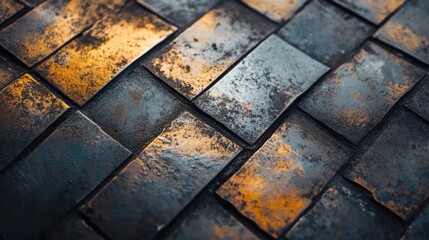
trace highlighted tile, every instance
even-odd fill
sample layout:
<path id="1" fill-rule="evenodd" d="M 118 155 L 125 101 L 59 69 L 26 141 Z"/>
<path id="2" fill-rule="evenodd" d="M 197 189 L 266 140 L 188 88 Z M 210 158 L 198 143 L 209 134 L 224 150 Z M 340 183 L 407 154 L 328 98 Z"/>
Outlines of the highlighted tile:
<path id="1" fill-rule="evenodd" d="M 21 4 L 13 0 L 2 0 L 2 5 L 0 9 L 0 24 L 14 15 L 24 8 L 25 7 Z"/>
<path id="2" fill-rule="evenodd" d="M 294 13 L 302 7 L 308 0 L 242 0 L 245 4 L 259 12 L 272 20 L 277 22 L 281 22 L 287 20 L 292 17 Z"/>

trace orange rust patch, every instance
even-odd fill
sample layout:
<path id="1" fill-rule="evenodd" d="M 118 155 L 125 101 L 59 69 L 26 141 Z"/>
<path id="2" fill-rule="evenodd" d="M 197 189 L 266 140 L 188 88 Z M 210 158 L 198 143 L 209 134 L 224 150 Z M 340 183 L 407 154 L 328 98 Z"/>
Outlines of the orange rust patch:
<path id="1" fill-rule="evenodd" d="M 292 16 L 294 12 L 298 10 L 307 0 L 241 0 L 245 3 L 254 9 L 260 12 L 265 15 L 269 18 L 275 21 L 284 21 L 288 19 Z"/>

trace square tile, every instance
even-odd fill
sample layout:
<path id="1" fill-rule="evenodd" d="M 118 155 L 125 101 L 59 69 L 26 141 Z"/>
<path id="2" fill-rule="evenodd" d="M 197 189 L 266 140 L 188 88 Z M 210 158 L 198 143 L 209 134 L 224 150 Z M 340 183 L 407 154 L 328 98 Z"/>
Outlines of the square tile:
<path id="1" fill-rule="evenodd" d="M 292 17 L 294 13 L 302 7 L 308 0 L 241 0 L 246 4 L 257 11 L 274 21 L 279 22 L 285 21 Z"/>
<path id="2" fill-rule="evenodd" d="M 253 144 L 297 97 L 304 92 L 320 77 L 329 69 L 312 59 L 276 36 L 272 35 L 262 43 L 210 89 L 194 102 L 197 106 L 236 133 L 249 143 Z"/>

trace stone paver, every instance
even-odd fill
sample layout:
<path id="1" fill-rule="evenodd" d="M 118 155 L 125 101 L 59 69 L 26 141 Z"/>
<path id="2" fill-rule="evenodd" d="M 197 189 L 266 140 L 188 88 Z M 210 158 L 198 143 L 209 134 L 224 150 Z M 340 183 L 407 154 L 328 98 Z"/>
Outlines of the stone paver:
<path id="1" fill-rule="evenodd" d="M 226 3 L 210 11 L 182 33 L 171 43 L 153 56 L 146 60 L 144 65 L 168 84 L 187 98 L 192 99 L 197 95 L 216 79 L 244 54 L 258 43 L 273 30 L 275 26 L 255 13 L 234 2 L 226 2 Z"/>
<path id="2" fill-rule="evenodd" d="M 355 188 L 344 180 L 340 181 L 335 181 L 322 196 L 319 202 L 304 216 L 295 225 L 286 236 L 289 239 L 346 239 L 350 240 L 373 239 L 378 239 L 391 240 L 399 239 L 404 228 L 399 219 L 393 218 L 370 200 L 368 196 L 362 194 L 356 191 Z"/>
<path id="3" fill-rule="evenodd" d="M 300 104 L 301 108 L 333 129 L 344 136 L 355 144 L 359 143 L 382 119 L 395 103 L 424 76 L 425 72 L 417 68 L 398 57 L 384 50 L 374 43 L 368 43 L 350 60 L 339 67 L 324 79 L 321 84 L 310 91 Z"/>
<path id="4" fill-rule="evenodd" d="M 0 56 L 0 90 L 5 86 L 15 79 L 19 77 L 23 72 L 23 70 L 18 66 L 9 62 L 8 59 L 4 58 L 5 57 Z"/>
<path id="5" fill-rule="evenodd" d="M 274 21 L 279 22 L 285 21 L 292 17 L 294 13 L 302 7 L 309 0 L 241 0 L 246 4 L 257 11 Z"/>
<path id="6" fill-rule="evenodd" d="M 428 229 L 429 223 L 429 207 L 427 206 L 426 206 L 423 211 L 419 214 L 417 218 L 412 224 L 407 231 L 406 235 L 401 239 L 403 240 L 424 240 L 428 239 L 429 235 L 429 227 Z"/>
<path id="7" fill-rule="evenodd" d="M 117 85 L 101 96 L 101 98 L 94 101 L 86 112 L 90 118 L 91 118 L 113 137 L 121 142 L 130 149 L 136 150 L 146 144 L 160 133 L 164 127 L 177 117 L 184 107 L 168 92 L 162 88 L 158 82 L 147 71 L 140 68 L 123 77 Z"/>
<path id="8" fill-rule="evenodd" d="M 380 24 L 385 18 L 391 14 L 403 4 L 407 0 L 332 0 L 335 2 L 345 7 L 359 15 L 375 24 Z"/>
<path id="9" fill-rule="evenodd" d="M 239 147 L 194 117 L 189 113 L 185 112 L 180 116 L 159 136 L 149 145 L 111 182 L 86 204 L 83 211 L 91 220 L 111 237 L 115 239 L 152 239 L 160 229 L 171 221 L 189 201 L 225 167 L 236 155 L 240 151 Z"/>
<path id="10" fill-rule="evenodd" d="M 429 124 L 423 120 L 406 111 L 401 111 L 387 126 L 387 127 L 377 139 L 359 159 L 353 162 L 351 166 L 345 171 L 345 176 L 363 186 L 373 193 L 375 199 L 404 219 L 409 220 L 415 213 L 416 209 L 420 207 L 424 200 L 429 197 L 429 146 L 428 142 L 429 130 Z"/>
<path id="11" fill-rule="evenodd" d="M 321 76 L 329 69 L 312 59 L 273 34 L 261 44 L 237 65 L 230 72 L 199 98 L 195 102 L 197 106 L 225 125 L 249 143 L 253 144 L 294 100 L 305 91 Z"/>
<path id="12" fill-rule="evenodd" d="M 96 233 L 78 214 L 74 213 L 61 221 L 60 223 L 56 225 L 54 229 L 49 232 L 45 237 L 49 240 L 78 240 L 76 239 L 83 240 L 102 240 L 103 238 Z"/>
<path id="13" fill-rule="evenodd" d="M 35 150 L 27 157 L 0 176 L 0 191 L 3 195 L 0 199 L 0 232 L 7 239 L 33 239 L 47 227 L 53 224 L 67 211 L 74 206 L 88 194 L 118 166 L 123 160 L 129 156 L 130 152 L 124 148 L 101 130 L 101 129 L 78 111 L 69 118 Z"/>
<path id="14" fill-rule="evenodd" d="M 177 26 L 182 27 L 190 23 L 201 15 L 202 15 L 216 5 L 220 0 L 197 0 L 199 1 L 191 0 L 136 0 L 141 4 L 147 7 L 167 19 L 168 21 Z"/>
<path id="15" fill-rule="evenodd" d="M 112 14 L 100 21 L 82 36 L 69 44 L 53 55 L 41 65 L 37 67 L 37 71 L 53 85 L 61 91 L 81 107 L 118 74 L 133 62 L 172 33 L 174 32 L 175 27 L 166 23 L 137 4 L 133 3 L 123 8 L 118 12 Z"/>
<path id="16" fill-rule="evenodd" d="M 414 95 L 410 101 L 406 103 L 406 106 L 424 118 L 429 121 L 429 76 L 426 77 L 426 78 L 421 81 L 424 81 L 422 88 Z"/>
<path id="17" fill-rule="evenodd" d="M 13 82 L 0 91 L 0 170 L 2 169 L 16 157 L 34 140 L 69 108 L 64 102 L 59 99 L 43 86 L 33 79 L 30 75 L 26 74 Z"/>
<path id="18" fill-rule="evenodd" d="M 21 4 L 13 0 L 2 0 L 2 5 L 0 9 L 0 24 L 14 15 L 24 8 L 25 7 Z"/>
<path id="19" fill-rule="evenodd" d="M 344 58 L 348 56 L 368 37 L 374 32 L 373 27 L 346 13 L 325 1 L 315 0 L 306 7 L 279 30 L 278 35 L 307 54 L 328 66 L 334 66 L 341 62 Z"/>
<path id="20" fill-rule="evenodd" d="M 426 23 L 429 18 L 429 1 L 425 0 L 413 0 L 411 1 L 407 1 L 407 4 L 394 15 L 380 30 L 375 33 L 375 37 L 409 54 L 429 65 L 429 24 Z"/>
<path id="21" fill-rule="evenodd" d="M 262 147 L 246 162 L 244 166 L 217 191 L 220 196 L 231 203 L 245 216 L 251 219 L 263 230 L 275 237 L 279 236 L 285 228 L 289 226 L 309 205 L 314 197 L 321 191 L 324 186 L 341 166 L 348 160 L 349 149 L 321 130 L 319 126 L 300 113 L 296 113 L 286 119 L 284 123 Z"/>
<path id="22" fill-rule="evenodd" d="M 50 0 L 40 5 L 5 29 L 0 34 L 0 45 L 5 48 L 30 67 L 42 60 L 59 48 L 64 44 L 111 11 L 124 4 L 126 0 L 100 0 L 96 1 L 90 0 Z M 9 40 L 14 37 L 14 41 Z"/>
<path id="23" fill-rule="evenodd" d="M 258 238 L 231 216 L 219 205 L 212 199 L 207 199 L 195 209 L 174 233 L 173 233 L 167 239 L 174 240 L 186 239 L 189 240 L 212 239 L 220 239 L 239 240 L 243 239 L 248 240 L 257 240 Z"/>

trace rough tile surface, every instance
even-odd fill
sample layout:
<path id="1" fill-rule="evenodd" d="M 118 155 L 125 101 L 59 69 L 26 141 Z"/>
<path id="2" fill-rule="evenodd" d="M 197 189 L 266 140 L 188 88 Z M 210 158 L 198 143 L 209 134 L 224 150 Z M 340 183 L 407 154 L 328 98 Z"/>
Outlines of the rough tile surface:
<path id="1" fill-rule="evenodd" d="M 226 240 L 255 240 L 259 239 L 255 236 L 239 222 L 230 215 L 213 199 L 207 199 L 195 209 L 176 231 L 169 236 L 168 239 L 173 240 L 178 240 L 182 239 L 193 240 L 207 239 Z"/>
<path id="2" fill-rule="evenodd" d="M 142 5 L 151 9 L 159 14 L 165 18 L 174 25 L 182 27 L 190 23 L 204 13 L 213 7 L 220 1 L 218 0 L 161 0 L 136 0 Z"/>
<path id="3" fill-rule="evenodd" d="M 367 24 L 337 8 L 325 1 L 315 0 L 306 7 L 278 31 L 278 35 L 310 56 L 329 66 L 334 66 L 341 62 L 344 58 L 348 56 L 368 37 L 372 34 L 373 28 Z"/>
<path id="4" fill-rule="evenodd" d="M 274 25 L 256 14 L 235 2 L 226 2 L 225 4 L 209 12 L 178 36 L 174 41 L 150 58 L 145 61 L 145 65 L 155 74 L 187 98 L 192 99 L 216 79 L 244 54 L 258 43 L 274 29 Z"/>
<path id="5" fill-rule="evenodd" d="M 418 216 L 407 231 L 406 235 L 401 239 L 403 240 L 424 240 L 428 239 L 429 235 L 429 208 L 427 205 L 424 209 Z"/>
<path id="6" fill-rule="evenodd" d="M 384 50 L 375 44 L 369 43 L 362 48 L 353 58 L 339 67 L 324 79 L 321 84 L 312 89 L 300 104 L 300 107 L 316 118 L 320 120 L 333 129 L 344 136 L 355 144 L 359 143 L 363 137 L 378 124 L 394 104 L 423 77 L 424 72 L 396 56 Z"/>
<path id="7" fill-rule="evenodd" d="M 52 240 L 78 240 L 76 239 L 83 240 L 102 240 L 103 238 L 96 233 L 78 214 L 74 213 L 61 221 L 60 223 L 56 225 L 54 229 L 49 232 L 45 237 L 45 239 Z"/>
<path id="8" fill-rule="evenodd" d="M 172 220 L 187 203 L 217 174 L 231 161 L 240 150 L 240 148 L 208 126 L 198 120 L 186 111 L 180 116 L 159 136 L 149 145 L 110 183 L 85 205 L 83 212 L 96 224 L 111 237 L 115 239 L 152 239 L 156 233 Z"/>
<path id="9" fill-rule="evenodd" d="M 8 61 L 9 60 L 0 56 L 0 89 L 1 89 L 13 80 L 20 76 L 23 72 L 23 70 L 18 66 Z"/>
<path id="10" fill-rule="evenodd" d="M 423 83 L 423 87 L 418 91 L 406 105 L 409 108 L 424 118 L 429 121 L 429 76 L 426 77 L 426 78 L 421 81 L 425 82 Z"/>
<path id="11" fill-rule="evenodd" d="M 347 8 L 375 24 L 379 24 L 388 16 L 401 6 L 406 0 L 332 0 Z"/>
<path id="12" fill-rule="evenodd" d="M 339 168 L 348 160 L 348 149 L 323 131 L 312 121 L 308 119 L 301 113 L 296 113 L 292 116 L 288 117 L 286 121 L 274 134 L 246 163 L 239 171 L 224 184 L 220 188 L 217 192 L 220 196 L 231 203 L 245 216 L 252 220 L 262 229 L 277 238 L 298 216 L 304 210 L 308 207 L 312 200 L 322 189 Z"/>
<path id="13" fill-rule="evenodd" d="M 197 106 L 225 125 L 249 143 L 254 143 L 292 102 L 301 94 L 307 90 L 316 80 L 326 72 L 328 68 L 312 59 L 274 35 L 272 35 L 261 44 L 237 65 L 225 76 L 195 102 Z"/>
<path id="14" fill-rule="evenodd" d="M 345 171 L 345 176 L 363 186 L 373 193 L 375 199 L 404 219 L 408 220 L 414 215 L 416 210 L 429 196 L 429 146 L 428 142 L 429 130 L 429 124 L 423 120 L 406 111 L 401 111 L 387 127 L 377 139 L 375 143 L 370 146 L 368 150 Z"/>
<path id="15" fill-rule="evenodd" d="M 380 30 L 376 32 L 375 37 L 409 54 L 429 65 L 429 24 L 426 23 L 429 18 L 429 1 L 425 0 L 414 0 L 412 1 L 407 1 L 407 4 L 394 15 Z"/>
<path id="16" fill-rule="evenodd" d="M 28 6 L 30 7 L 34 7 L 46 1 L 47 0 L 19 0 Z"/>
<path id="17" fill-rule="evenodd" d="M 28 66 L 32 66 L 45 58 L 64 44 L 111 11 L 124 4 L 126 0 L 100 0 L 96 1 L 92 0 L 50 0 L 40 5 L 5 29 L 0 34 L 0 45 L 4 47 L 22 61 Z M 14 41 L 9 40 L 14 37 Z"/>
<path id="18" fill-rule="evenodd" d="M 271 20 L 279 22 L 287 20 L 292 17 L 295 12 L 305 4 L 309 0 L 241 0 L 250 7 L 261 13 L 271 19 Z"/>
<path id="19" fill-rule="evenodd" d="M 113 78 L 138 58 L 172 33 L 176 28 L 164 22 L 155 15 L 150 13 L 137 4 L 129 4 L 118 12 L 112 14 L 95 25 L 81 37 L 69 44 L 51 57 L 36 69 L 37 71 L 49 81 L 53 85 L 60 90 L 78 105 L 82 106 L 109 82 Z"/>
<path id="20" fill-rule="evenodd" d="M 21 10 L 22 10 L 24 6 L 21 4 L 12 0 L 2 0 L 0 11 L 0 24 L 17 13 Z"/>
<path id="21" fill-rule="evenodd" d="M 0 199 L 0 233 L 8 239 L 33 239 L 80 201 L 114 170 L 130 153 L 106 134 L 92 122 L 78 111 L 68 119 L 34 151 L 27 157 L 15 165 L 4 174 L 0 176 L 0 191 L 3 195 Z"/>
<path id="22" fill-rule="evenodd" d="M 16 157 L 34 140 L 61 115 L 68 109 L 68 106 L 30 76 L 26 74 L 13 82 L 0 91 L 0 170 L 13 160 Z"/>
<path id="23" fill-rule="evenodd" d="M 141 68 L 134 71 L 121 79 L 118 85 L 112 88 L 93 103 L 86 112 L 90 118 L 91 118 L 113 137 L 121 142 L 130 149 L 135 150 L 146 144 L 160 133 L 164 127 L 177 117 L 184 107 L 168 92 L 145 70 Z"/>
<path id="24" fill-rule="evenodd" d="M 372 239 L 377 239 L 392 240 L 399 239 L 404 228 L 399 219 L 393 218 L 377 205 L 370 201 L 369 197 L 356 191 L 355 188 L 344 180 L 333 183 L 322 196 L 320 200 L 306 215 L 302 217 L 286 236 L 289 239 L 347 239 L 351 240 Z"/>

